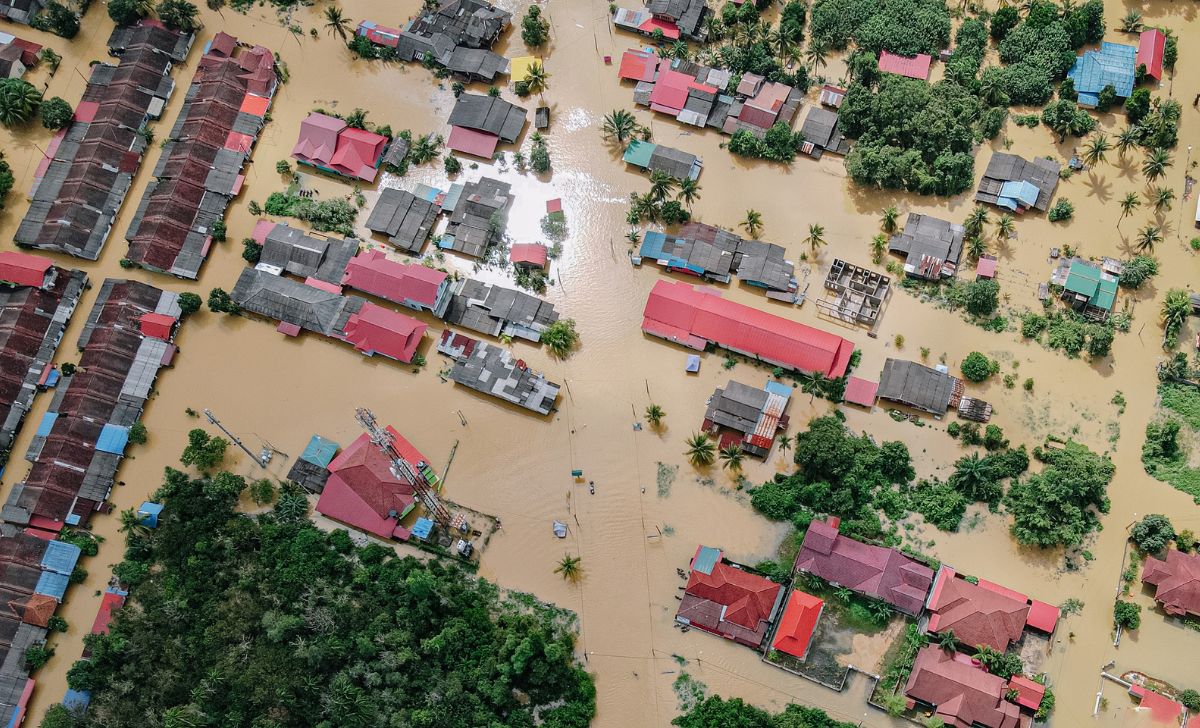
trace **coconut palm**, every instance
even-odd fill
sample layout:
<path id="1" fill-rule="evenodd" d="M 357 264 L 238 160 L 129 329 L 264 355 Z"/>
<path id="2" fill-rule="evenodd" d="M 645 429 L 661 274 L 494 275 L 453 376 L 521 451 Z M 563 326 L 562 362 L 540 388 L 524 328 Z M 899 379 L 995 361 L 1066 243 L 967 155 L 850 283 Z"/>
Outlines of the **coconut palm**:
<path id="1" fill-rule="evenodd" d="M 1151 200 L 1156 212 L 1161 212 L 1163 209 L 1170 210 L 1173 202 L 1177 196 L 1173 189 L 1166 187 L 1155 187 L 1150 196 Z"/>
<path id="2" fill-rule="evenodd" d="M 602 132 L 605 137 L 613 139 L 622 144 L 631 138 L 637 130 L 638 125 L 633 114 L 626 109 L 616 109 L 604 117 L 602 124 Z"/>
<path id="3" fill-rule="evenodd" d="M 1155 245 L 1162 242 L 1163 238 L 1161 230 L 1158 226 L 1148 225 L 1140 230 L 1135 240 L 1136 249 L 1142 252 L 1153 252 Z"/>
<path id="4" fill-rule="evenodd" d="M 1140 133 L 1136 127 L 1128 126 L 1117 134 L 1116 148 L 1119 154 L 1123 156 L 1128 150 L 1138 146 L 1140 139 Z"/>
<path id="5" fill-rule="evenodd" d="M 560 574 L 565 580 L 574 582 L 578 580 L 582 573 L 581 562 L 581 557 L 565 554 L 554 569 L 554 573 Z"/>
<path id="6" fill-rule="evenodd" d="M 546 71 L 542 63 L 535 62 L 531 64 L 526 73 L 525 80 L 526 87 L 529 93 L 541 96 L 549 87 L 548 81 L 551 76 Z"/>
<path id="7" fill-rule="evenodd" d="M 626 238 L 630 243 L 632 245 L 638 245 L 641 240 L 640 232 L 636 230 L 631 230 L 626 234 Z"/>
<path id="8" fill-rule="evenodd" d="M 895 230 L 899 212 L 895 206 L 889 206 L 883 210 L 881 217 L 881 228 L 885 233 L 892 234 Z"/>
<path id="9" fill-rule="evenodd" d="M 645 410 L 645 418 L 649 424 L 656 428 L 659 427 L 666 413 L 659 405 L 651 403 Z"/>
<path id="10" fill-rule="evenodd" d="M 1147 153 L 1146 157 L 1142 164 L 1141 168 L 1142 174 L 1146 177 L 1147 181 L 1152 182 L 1165 175 L 1167 168 L 1173 165 L 1170 154 L 1166 149 L 1160 148 L 1156 148 Z"/>
<path id="11" fill-rule="evenodd" d="M 872 239 L 870 244 L 872 259 L 874 263 L 879 264 L 882 260 L 887 249 L 888 239 L 884 234 L 877 234 Z"/>
<path id="12" fill-rule="evenodd" d="M 829 49 L 825 42 L 815 40 L 810 42 L 804 54 L 804 58 L 812 71 L 819 67 L 824 68 L 827 64 L 827 57 Z"/>
<path id="13" fill-rule="evenodd" d="M 965 238 L 966 249 L 969 257 L 974 260 L 978 260 L 982 256 L 987 253 L 988 249 L 986 240 L 982 235 Z"/>
<path id="14" fill-rule="evenodd" d="M 1192 307 L 1188 293 L 1182 289 L 1171 289 L 1167 294 L 1162 306 L 1161 313 L 1165 333 L 1168 338 L 1173 338 L 1183 327 L 1191 313 Z"/>
<path id="15" fill-rule="evenodd" d="M 748 233 L 752 238 L 757 239 L 763 225 L 763 221 L 761 213 L 753 209 L 748 209 L 743 220 L 740 224 Z"/>
<path id="16" fill-rule="evenodd" d="M 688 60 L 690 53 L 687 41 L 681 40 L 675 40 L 669 47 L 669 54 L 671 58 L 681 60 Z"/>
<path id="17" fill-rule="evenodd" d="M 324 26 L 329 34 L 336 35 L 345 43 L 350 32 L 352 20 L 344 16 L 340 6 L 332 5 L 324 9 L 324 17 L 326 21 Z"/>
<path id="18" fill-rule="evenodd" d="M 661 170 L 653 170 L 650 177 L 651 187 L 649 193 L 651 198 L 657 203 L 663 203 L 674 189 L 677 183 L 676 179 L 667 173 Z"/>
<path id="19" fill-rule="evenodd" d="M 809 244 L 812 251 L 815 254 L 821 246 L 825 246 L 827 242 L 824 238 L 825 231 L 824 226 L 818 223 L 814 223 L 809 225 L 809 234 L 803 241 Z"/>
<path id="20" fill-rule="evenodd" d="M 1011 214 L 1004 213 L 997 221 L 996 226 L 995 237 L 997 242 L 1002 244 L 1011 237 L 1015 229 L 1015 221 Z"/>
<path id="21" fill-rule="evenodd" d="M 1000 74 L 984 74 L 980 80 L 979 93 L 980 98 L 989 106 L 1002 106 L 1007 104 L 1008 98 Z"/>
<path id="22" fill-rule="evenodd" d="M 1098 133 L 1090 138 L 1084 146 L 1084 153 L 1083 158 L 1086 164 L 1093 166 L 1106 161 L 1106 153 L 1111 150 L 1112 146 L 1107 135 L 1102 133 Z"/>
<path id="23" fill-rule="evenodd" d="M 1135 10 L 1131 10 L 1122 18 L 1121 22 L 1120 31 L 1128 33 L 1134 33 L 1141 32 L 1143 28 L 1143 17 L 1141 13 Z"/>
<path id="24" fill-rule="evenodd" d="M 989 222 L 988 212 L 984 207 L 977 205 L 968 216 L 964 223 L 965 232 L 967 236 L 981 236 L 984 228 Z"/>
<path id="25" fill-rule="evenodd" d="M 792 445 L 792 437 L 786 433 L 781 433 L 776 438 L 781 451 L 786 451 L 791 449 Z"/>
<path id="26" fill-rule="evenodd" d="M 693 465 L 699 467 L 706 467 L 712 465 L 716 456 L 716 447 L 710 438 L 702 433 L 696 433 L 686 440 L 687 449 L 685 454 Z"/>
<path id="27" fill-rule="evenodd" d="M 719 456 L 723 463 L 723 467 L 734 472 L 740 471 L 744 457 L 744 454 L 739 445 L 732 444 L 720 449 Z"/>
<path id="28" fill-rule="evenodd" d="M 968 499 L 972 501 L 990 500 L 998 485 L 993 473 L 993 468 L 988 461 L 979 457 L 977 452 L 960 458 L 954 463 L 955 470 L 948 479 L 948 484 Z"/>
<path id="29" fill-rule="evenodd" d="M 21 79 L 13 78 L 0 80 L 0 124 L 7 126 L 25 123 L 33 116 L 40 104 L 42 96 L 31 84 Z"/>
<path id="30" fill-rule="evenodd" d="M 678 184 L 679 189 L 676 195 L 677 199 L 684 202 L 690 210 L 695 201 L 699 198 L 700 186 L 696 180 L 691 178 L 680 179 Z"/>
<path id="31" fill-rule="evenodd" d="M 143 517 L 138 514 L 133 508 L 128 508 L 120 512 L 120 525 L 119 532 L 136 536 L 144 536 L 148 535 L 149 531 L 144 523 Z"/>
<path id="32" fill-rule="evenodd" d="M 1121 216 L 1118 222 L 1118 228 L 1121 221 L 1132 214 L 1134 210 L 1141 206 L 1141 202 L 1136 193 L 1128 192 L 1119 203 L 1122 210 Z"/>

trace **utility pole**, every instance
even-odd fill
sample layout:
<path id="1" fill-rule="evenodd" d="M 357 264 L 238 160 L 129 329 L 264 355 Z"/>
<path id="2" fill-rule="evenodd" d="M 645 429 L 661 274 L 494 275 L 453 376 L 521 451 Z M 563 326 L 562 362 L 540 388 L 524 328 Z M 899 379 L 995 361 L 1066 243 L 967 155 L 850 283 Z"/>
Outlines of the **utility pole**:
<path id="1" fill-rule="evenodd" d="M 229 437 L 232 443 L 237 446 L 243 451 L 255 462 L 265 469 L 265 466 L 260 459 L 245 446 L 242 441 L 226 428 L 215 416 L 209 409 L 205 408 L 203 412 L 209 422 L 219 428 L 225 435 Z"/>

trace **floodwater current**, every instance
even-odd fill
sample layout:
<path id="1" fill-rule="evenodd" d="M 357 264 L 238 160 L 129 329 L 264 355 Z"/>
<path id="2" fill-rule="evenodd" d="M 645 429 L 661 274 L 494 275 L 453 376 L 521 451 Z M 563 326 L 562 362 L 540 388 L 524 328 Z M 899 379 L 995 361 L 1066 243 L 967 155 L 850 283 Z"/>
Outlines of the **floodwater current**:
<path id="1" fill-rule="evenodd" d="M 649 187 L 599 135 L 601 116 L 615 108 L 633 108 L 631 87 L 616 80 L 615 63 L 639 39 L 613 30 L 602 0 L 548 0 L 553 40 L 544 52 L 550 80 L 552 174 L 543 177 L 486 164 L 464 169 L 459 178 L 495 175 L 514 184 L 509 233 L 515 242 L 538 240 L 545 200 L 561 196 L 570 230 L 547 296 L 580 330 L 583 346 L 564 362 L 523 341 L 511 345 L 516 354 L 564 386 L 557 413 L 541 419 L 439 379 L 435 320 L 423 349 L 430 362 L 420 373 L 385 360 L 364 358 L 347 345 L 308 335 L 287 339 L 264 322 L 203 312 L 183 325 L 175 367 L 162 373 L 145 415 L 150 442 L 132 448 L 111 497 L 117 511 L 138 504 L 157 487 L 164 466 L 176 464 L 188 430 L 198 424 L 184 410 L 209 408 L 254 450 L 266 441 L 295 457 L 314 432 L 346 444 L 359 434 L 353 409 L 367 405 L 442 467 L 458 443 L 444 493 L 452 500 L 500 517 L 504 526 L 483 554 L 480 575 L 579 613 L 579 649 L 598 684 L 597 727 L 664 726 L 678 713 L 672 683 L 682 668 L 714 692 L 775 709 L 794 701 L 823 707 L 835 717 L 875 727 L 894 723 L 866 705 L 861 680 L 839 694 L 764 664 L 749 650 L 698 632 L 683 634 L 672 626 L 682 568 L 699 543 L 722 547 L 734 560 L 752 563 L 773 556 L 787 529 L 757 516 L 726 471 L 698 471 L 683 460 L 684 438 L 699 427 L 708 395 L 731 378 L 760 385 L 769 373 L 743 363 L 726 372 L 721 354 L 707 354 L 698 376 L 682 372 L 686 350 L 640 333 L 640 314 L 650 287 L 668 274 L 628 263 L 624 218 L 628 193 Z M 874 379 L 887 356 L 944 360 L 953 369 L 973 349 L 997 358 L 1019 384 L 1008 390 L 999 381 L 967 388 L 995 405 L 995 420 L 1014 443 L 1036 445 L 1048 434 L 1070 436 L 1112 456 L 1117 465 L 1103 530 L 1086 546 L 1095 559 L 1067 572 L 1060 553 L 1021 548 L 1009 536 L 1006 516 L 983 513 L 952 535 L 919 525 L 909 539 L 951 565 L 1055 604 L 1074 597 L 1087 605 L 1061 625 L 1046 666 L 1058 697 L 1054 726 L 1080 726 L 1092 720 L 1101 666 L 1115 659 L 1114 673 L 1135 668 L 1180 685 L 1200 688 L 1200 634 L 1170 625 L 1143 594 L 1143 627 L 1112 647 L 1111 604 L 1122 568 L 1126 527 L 1147 512 L 1168 513 L 1178 528 L 1200 529 L 1200 511 L 1187 496 L 1145 475 L 1139 461 L 1143 426 L 1155 414 L 1154 364 L 1161 356 L 1157 304 L 1168 287 L 1188 287 L 1197 265 L 1188 245 L 1193 199 L 1160 215 L 1167 237 L 1156 251 L 1163 273 L 1141 292 L 1120 294 L 1135 316 L 1131 333 L 1118 334 L 1111 356 L 1092 363 L 1022 342 L 1016 332 L 990 333 L 899 291 L 891 297 L 877 339 L 822 315 L 811 302 L 800 308 L 769 301 L 751 287 L 727 285 L 726 297 L 848 336 L 864 351 L 858 374 Z M 246 206 L 286 186 L 274 163 L 287 158 L 305 113 L 319 106 L 345 113 L 361 106 L 375 123 L 447 135 L 451 88 L 418 66 L 358 61 L 322 27 L 324 0 L 283 20 L 271 10 L 201 12 L 206 28 L 175 76 L 179 88 L 155 130 L 161 139 L 176 118 L 202 46 L 218 29 L 278 51 L 291 76 L 276 97 L 247 174 L 247 185 L 227 216 L 230 242 L 215 247 L 196 283 L 120 268 L 126 230 L 160 150 L 152 144 L 99 262 L 56 261 L 88 271 L 92 281 L 56 361 L 77 360 L 73 345 L 104 277 L 132 277 L 177 291 L 231 288 L 244 264 L 239 243 L 255 223 Z M 703 222 L 732 228 L 751 207 L 765 219 L 762 239 L 785 245 L 811 298 L 821 297 L 823 274 L 834 257 L 870 266 L 869 239 L 878 232 L 880 210 L 890 205 L 961 221 L 973 205 L 968 194 L 948 199 L 862 189 L 849 184 L 840 158 L 798 159 L 790 168 L 732 157 L 713 131 L 695 132 L 639 108 L 656 141 L 701 155 L 705 167 L 694 215 Z M 1118 198 L 1143 187 L 1136 155 L 1111 160 L 1058 186 L 1076 206 L 1075 221 L 1054 226 L 1040 214 L 1017 220 L 1017 237 L 996 249 L 1007 307 L 1035 308 L 1037 284 L 1050 276 L 1049 248 L 1071 244 L 1087 256 L 1127 254 L 1133 233 L 1155 215 L 1144 208 L 1118 227 Z M 60 700 L 122 541 L 116 516 L 97 515 L 92 526 L 106 541 L 60 612 L 72 628 L 54 639 L 57 655 L 39 672 L 29 720 L 35 726 L 47 705 Z M 1183 197 L 1185 153 L 1198 138 L 1198 113 L 1188 102 L 1200 89 L 1193 53 L 1195 5 L 1157 1 L 1130 5 L 1108 0 L 1109 25 L 1133 8 L 1181 37 L 1179 72 L 1155 93 L 1184 101 L 1182 136 L 1166 182 Z M 40 68 L 30 79 L 74 104 L 83 92 L 89 61 L 105 60 L 111 23 L 97 3 L 72 42 L 22 27 L 14 32 L 57 49 L 65 59 L 52 79 Z M 937 421 L 924 428 L 848 407 L 851 428 L 909 444 L 920 475 L 946 474 L 962 450 Z M 18 182 L 0 215 L 0 235 L 9 249 L 36 166 L 52 134 L 35 124 L 0 135 Z M 399 26 L 418 10 L 419 0 L 344 0 L 346 16 Z M 1026 129 L 1006 126 L 1012 152 L 1068 158 L 1072 143 L 1057 144 L 1045 127 Z M 28 471 L 22 455 L 51 396 L 39 396 L 3 480 L 3 494 Z M 1142 719 L 1111 684 L 1105 725 L 1138 725 Z M 380 185 L 446 184 L 440 164 L 415 168 L 403 179 L 384 176 Z M 831 405 L 798 393 L 791 406 L 792 432 Z M 765 462 L 747 463 L 744 476 L 756 483 L 790 466 L 776 450 Z M 551 572 L 565 551 L 582 557 L 583 579 L 575 586 Z M 800 262 L 810 223 L 824 224 L 828 245 Z M 660 431 L 633 427 L 650 401 L 668 413 Z M 351 194 L 347 183 L 321 177 L 305 182 L 326 198 Z M 229 466 L 252 477 L 263 473 L 254 462 L 232 449 Z M 519 33 L 510 31 L 497 50 L 510 57 L 524 54 Z M 979 149 L 975 175 L 979 175 L 1005 135 Z M 656 483 L 659 462 L 679 469 L 662 493 Z M 568 540 L 558 541 L 550 531 L 555 518 L 572 524 Z M 596 483 L 593 495 L 569 476 L 575 467 Z M 277 456 L 268 472 L 282 478 L 292 460 Z M 472 263 L 449 254 L 445 264 L 471 274 Z M 1111 133 L 1124 119 L 1104 113 L 1099 124 Z M 1129 404 L 1121 415 L 1110 401 L 1119 389 Z M 835 81 L 844 68 L 833 59 L 823 73 Z M 1036 380 L 1031 393 L 1018 386 L 1027 376 Z M 519 15 L 526 3 L 502 2 Z"/>

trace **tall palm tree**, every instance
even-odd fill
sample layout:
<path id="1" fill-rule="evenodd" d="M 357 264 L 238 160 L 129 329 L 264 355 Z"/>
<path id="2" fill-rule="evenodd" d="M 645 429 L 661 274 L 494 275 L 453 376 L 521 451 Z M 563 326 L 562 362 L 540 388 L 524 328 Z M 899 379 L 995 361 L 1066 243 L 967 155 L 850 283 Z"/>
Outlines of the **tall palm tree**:
<path id="1" fill-rule="evenodd" d="M 815 40 L 811 40 L 803 56 L 812 71 L 819 67 L 822 68 L 827 65 L 827 57 L 829 50 L 828 46 L 823 41 Z"/>
<path id="2" fill-rule="evenodd" d="M 1170 154 L 1166 149 L 1160 148 L 1155 148 L 1148 153 L 1141 167 L 1142 174 L 1146 177 L 1147 181 L 1152 182 L 1165 175 L 1166 169 L 1173 164 Z"/>
<path id="3" fill-rule="evenodd" d="M 872 239 L 870 244 L 872 259 L 875 264 L 880 264 L 887 249 L 888 239 L 884 234 L 877 234 Z"/>
<path id="4" fill-rule="evenodd" d="M 792 445 L 792 437 L 786 433 L 781 433 L 776 438 L 781 451 L 786 451 L 791 449 Z"/>
<path id="5" fill-rule="evenodd" d="M 1135 241 L 1136 248 L 1141 252 L 1153 252 L 1155 245 L 1163 241 L 1161 230 L 1158 226 L 1148 225 L 1143 228 L 1139 231 Z"/>
<path id="6" fill-rule="evenodd" d="M 617 109 L 604 116 L 602 124 L 602 132 L 605 137 L 614 139 L 622 145 L 631 138 L 637 129 L 638 125 L 633 114 L 626 109 Z"/>
<path id="7" fill-rule="evenodd" d="M 659 427 L 666 413 L 661 406 L 652 403 L 645 409 L 645 418 L 649 424 L 656 428 Z"/>
<path id="8" fill-rule="evenodd" d="M 1191 313 L 1191 303 L 1187 292 L 1182 289 L 1171 289 L 1167 294 L 1162 305 L 1161 314 L 1165 332 L 1168 337 L 1178 333 L 1186 322 Z"/>
<path id="9" fill-rule="evenodd" d="M 1012 215 L 1005 213 L 997 221 L 996 226 L 995 237 L 997 242 L 1002 244 L 1011 237 L 1015 229 L 1015 222 Z"/>
<path id="10" fill-rule="evenodd" d="M 1117 134 L 1116 148 L 1119 154 L 1123 156 L 1128 150 L 1138 146 L 1140 139 L 1140 134 L 1137 128 L 1132 126 L 1127 126 Z"/>
<path id="11" fill-rule="evenodd" d="M 757 239 L 763 225 L 763 221 L 761 213 L 753 209 L 748 209 L 743 220 L 740 224 L 748 233 L 752 238 Z"/>
<path id="12" fill-rule="evenodd" d="M 351 20 L 344 16 L 343 12 L 339 6 L 332 5 L 325 8 L 324 15 L 326 22 L 324 26 L 329 34 L 336 35 L 344 42 L 347 40 L 347 36 L 350 34 Z"/>
<path id="13" fill-rule="evenodd" d="M 987 209 L 982 206 L 977 205 L 968 216 L 964 223 L 965 231 L 967 236 L 981 236 L 984 228 L 989 221 Z"/>
<path id="14" fill-rule="evenodd" d="M 1086 164 L 1093 166 L 1106 161 L 1107 152 L 1111 150 L 1112 146 L 1107 135 L 1103 133 L 1098 133 L 1090 138 L 1084 146 L 1084 154 L 1083 158 Z"/>
<path id="15" fill-rule="evenodd" d="M 1137 194 L 1129 191 L 1119 203 L 1122 210 L 1121 216 L 1118 222 L 1118 229 L 1121 221 L 1132 214 L 1134 210 L 1141 206 L 1141 202 Z"/>
<path id="16" fill-rule="evenodd" d="M 1143 28 L 1143 17 L 1141 13 L 1135 10 L 1130 10 L 1122 19 L 1120 29 L 1122 32 L 1131 33 L 1141 32 Z"/>
<path id="17" fill-rule="evenodd" d="M 1152 202 L 1156 212 L 1161 212 L 1164 208 L 1170 210 L 1176 197 L 1175 191 L 1169 187 L 1155 187 L 1151 195 Z"/>
<path id="18" fill-rule="evenodd" d="M 809 225 L 809 234 L 804 241 L 808 243 L 814 255 L 821 246 L 825 245 L 827 241 L 823 238 L 825 231 L 824 226 L 818 223 L 814 223 Z"/>
<path id="19" fill-rule="evenodd" d="M 679 179 L 679 189 L 677 193 L 677 199 L 685 203 L 690 210 L 694 202 L 699 198 L 700 186 L 696 180 L 691 178 Z"/>
<path id="20" fill-rule="evenodd" d="M 965 239 L 966 249 L 969 257 L 974 260 L 977 260 L 985 254 L 986 254 L 988 249 L 986 239 L 981 235 L 977 235 Z"/>
<path id="21" fill-rule="evenodd" d="M 531 64 L 526 73 L 525 80 L 526 87 L 529 93 L 541 96 L 550 87 L 548 82 L 551 74 L 547 73 L 542 63 L 535 62 Z"/>
<path id="22" fill-rule="evenodd" d="M 892 234 L 895 230 L 899 212 L 895 206 L 889 206 L 883 210 L 881 217 L 881 228 L 885 233 Z"/>
<path id="23" fill-rule="evenodd" d="M 706 467 L 712 465 L 716 456 L 716 447 L 710 438 L 702 433 L 696 433 L 686 440 L 687 449 L 685 454 L 693 465 L 699 467 Z"/>
<path id="24" fill-rule="evenodd" d="M 732 444 L 720 449 L 719 455 L 723 463 L 723 467 L 734 472 L 740 471 L 744 457 L 744 454 L 739 445 Z"/>
<path id="25" fill-rule="evenodd" d="M 650 180 L 651 184 L 650 193 L 651 198 L 657 203 L 661 203 L 666 200 L 677 184 L 677 180 L 669 174 L 661 170 L 655 170 L 651 172 Z"/>
<path id="26" fill-rule="evenodd" d="M 554 569 L 554 573 L 560 574 L 564 580 L 574 582 L 578 580 L 582 572 L 581 561 L 581 557 L 565 554 Z"/>

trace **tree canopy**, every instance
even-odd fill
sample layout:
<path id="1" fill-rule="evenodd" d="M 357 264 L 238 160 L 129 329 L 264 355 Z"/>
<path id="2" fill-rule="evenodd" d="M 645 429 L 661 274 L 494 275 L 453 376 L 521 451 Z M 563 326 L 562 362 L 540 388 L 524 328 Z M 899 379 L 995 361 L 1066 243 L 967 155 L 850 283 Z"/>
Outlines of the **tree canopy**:
<path id="1" fill-rule="evenodd" d="M 1095 454 L 1086 447 L 1072 441 L 1060 449 L 1035 450 L 1034 455 L 1046 463 L 1044 469 L 1012 484 L 1005 498 L 1005 504 L 1014 519 L 1011 532 L 1020 543 L 1045 547 L 1078 545 L 1099 523 L 1098 514 L 1107 513 L 1109 506 L 1106 490 L 1114 472 L 1113 463 L 1106 457 Z"/>
<path id="2" fill-rule="evenodd" d="M 711 696 L 696 704 L 691 710 L 672 720 L 672 725 L 682 728 L 853 728 L 854 724 L 831 719 L 823 710 L 793 704 L 789 704 L 782 712 L 774 714 L 744 702 L 741 698 L 724 699 L 719 696 Z"/>
<path id="3" fill-rule="evenodd" d="M 910 56 L 920 53 L 935 55 L 950 44 L 950 15 L 944 0 L 819 0 L 813 5 L 811 31 L 813 39 L 835 49 L 845 49 L 852 41 L 860 48 L 876 53 L 883 50 L 902 55 Z"/>

